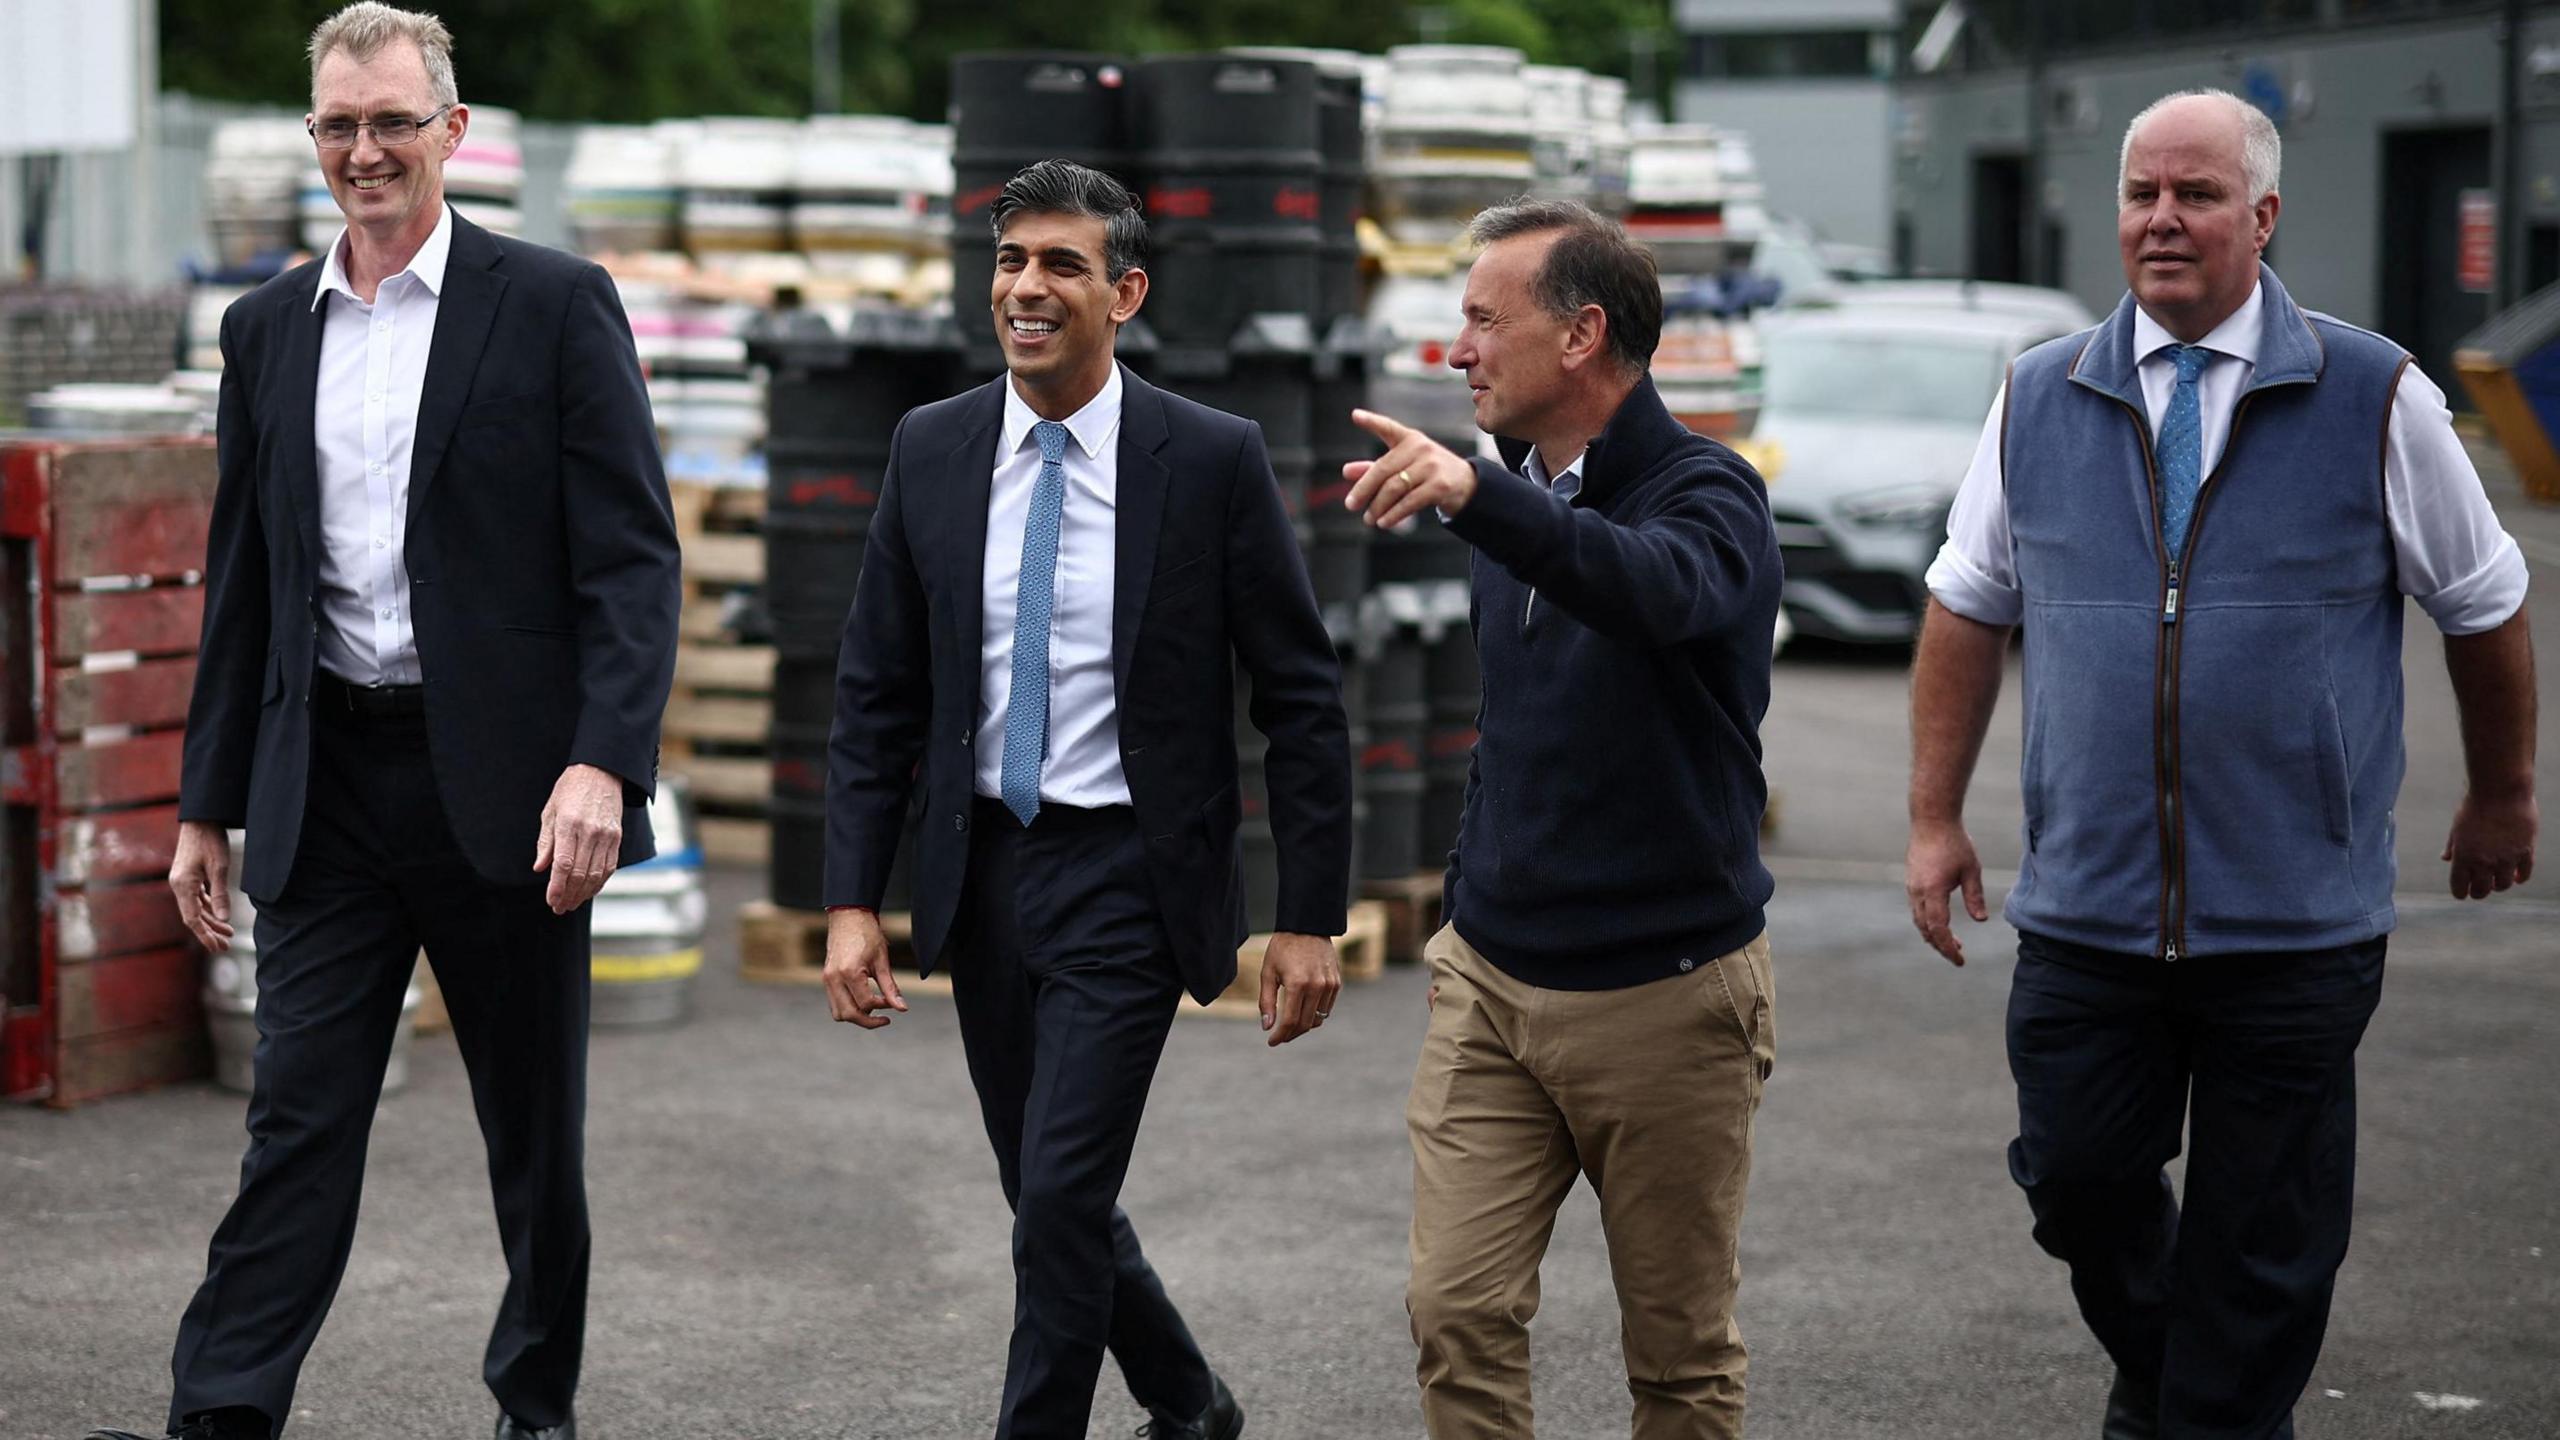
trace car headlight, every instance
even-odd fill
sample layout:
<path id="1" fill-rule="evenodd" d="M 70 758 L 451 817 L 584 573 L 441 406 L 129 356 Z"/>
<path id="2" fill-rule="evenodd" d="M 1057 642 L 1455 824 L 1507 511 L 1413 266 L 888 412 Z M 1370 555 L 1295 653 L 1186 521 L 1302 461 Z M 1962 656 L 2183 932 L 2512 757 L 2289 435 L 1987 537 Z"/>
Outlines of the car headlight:
<path id="1" fill-rule="evenodd" d="M 1937 486 L 1904 485 L 1857 495 L 1839 502 L 1838 511 L 1847 522 L 1864 528 L 1922 532 L 1943 531 L 1954 497 L 1953 492 Z"/>

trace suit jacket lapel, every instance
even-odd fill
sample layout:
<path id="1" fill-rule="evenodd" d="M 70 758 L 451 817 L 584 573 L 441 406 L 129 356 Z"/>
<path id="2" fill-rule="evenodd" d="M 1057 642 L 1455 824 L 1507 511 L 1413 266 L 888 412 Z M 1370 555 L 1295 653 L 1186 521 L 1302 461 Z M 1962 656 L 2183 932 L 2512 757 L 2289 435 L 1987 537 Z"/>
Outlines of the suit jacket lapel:
<path id="1" fill-rule="evenodd" d="M 1136 635 L 1146 606 L 1169 483 L 1169 472 L 1159 454 L 1169 435 L 1160 391 L 1124 371 L 1122 410 L 1117 449 L 1116 533 L 1112 657 L 1115 693 L 1124 695 Z"/>
<path id="2" fill-rule="evenodd" d="M 320 497 L 316 449 L 316 396 L 322 337 L 327 318 L 327 303 L 314 304 L 325 262 L 311 265 L 308 285 L 299 289 L 286 301 L 287 313 L 282 317 L 284 341 L 282 399 L 275 442 L 283 467 L 283 479 L 307 558 L 316 567 L 321 556 Z"/>
<path id="3" fill-rule="evenodd" d="M 964 412 L 963 435 L 943 461 L 937 502 L 920 509 L 911 490 L 906 501 L 907 529 L 911 555 L 940 535 L 957 548 L 948 561 L 955 579 L 954 652 L 972 657 L 965 676 L 970 691 L 967 711 L 974 725 L 980 701 L 984 612 L 985 558 L 993 470 L 1003 411 L 1002 386 L 1010 382 L 1001 376 L 981 388 Z M 940 523 L 918 526 L 918 515 L 945 517 Z"/>
<path id="4" fill-rule="evenodd" d="M 463 407 L 508 279 L 494 268 L 503 256 L 494 239 L 456 213 L 449 254 L 416 420 L 406 514 L 413 525 L 421 510 L 424 494 L 438 473 L 449 440 Z"/>

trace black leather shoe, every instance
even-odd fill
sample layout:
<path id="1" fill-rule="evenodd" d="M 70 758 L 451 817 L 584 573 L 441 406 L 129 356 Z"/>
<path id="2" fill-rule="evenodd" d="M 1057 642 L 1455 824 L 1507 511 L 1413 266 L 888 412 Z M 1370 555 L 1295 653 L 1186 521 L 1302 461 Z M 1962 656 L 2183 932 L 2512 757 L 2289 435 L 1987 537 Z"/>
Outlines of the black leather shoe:
<path id="1" fill-rule="evenodd" d="M 99 1428 L 88 1433 L 84 1440 L 266 1440 L 269 1430 L 262 1420 L 209 1416 L 193 1416 L 162 1436 L 111 1428 Z"/>
<path id="2" fill-rule="evenodd" d="M 576 1440 L 576 1424 L 573 1415 L 556 1426 L 539 1428 L 527 1425 L 502 1412 L 495 1431 L 495 1440 Z"/>
<path id="3" fill-rule="evenodd" d="M 262 1415 L 253 1409 L 234 1409 L 190 1416 L 175 1429 L 158 1436 L 111 1428 L 101 1428 L 89 1432 L 83 1440 L 267 1440 L 272 1431 Z"/>
<path id="4" fill-rule="evenodd" d="M 2107 1410 L 2099 1440 L 2156 1440 L 2159 1433 L 2157 1387 L 2143 1387 L 2118 1370 L 2110 1389 Z"/>
<path id="5" fill-rule="evenodd" d="M 1134 1432 L 1145 1440 L 1237 1440 L 1244 1430 L 1244 1415 L 1235 1399 L 1221 1379 L 1213 1373 L 1211 1377 L 1212 1396 L 1206 1410 L 1186 1420 L 1149 1407 L 1151 1421 Z"/>

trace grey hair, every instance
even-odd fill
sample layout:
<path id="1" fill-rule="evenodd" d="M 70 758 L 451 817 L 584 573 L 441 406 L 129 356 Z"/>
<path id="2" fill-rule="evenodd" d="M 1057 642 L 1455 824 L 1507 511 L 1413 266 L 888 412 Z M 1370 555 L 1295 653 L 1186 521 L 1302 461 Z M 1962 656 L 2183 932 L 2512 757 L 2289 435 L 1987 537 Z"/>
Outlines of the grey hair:
<path id="1" fill-rule="evenodd" d="M 2162 97 L 2140 111 L 2128 125 L 2120 148 L 2118 194 L 2122 199 L 2131 146 L 2138 130 L 2171 102 L 2192 98 L 2211 98 L 2222 102 L 2236 112 L 2241 122 L 2243 178 L 2251 204 L 2278 192 L 2281 163 L 2281 138 L 2273 121 L 2264 111 L 2233 93 L 2217 88 L 2189 88 Z"/>
<path id="2" fill-rule="evenodd" d="M 1469 239 L 1479 247 L 1519 236 L 1557 232 L 1557 237 L 1532 282 L 1533 297 L 1554 316 L 1569 320 L 1586 306 L 1597 305 L 1605 317 L 1608 349 L 1624 370 L 1639 376 L 1645 372 L 1658 345 L 1663 321 L 1663 297 L 1656 262 L 1650 251 L 1631 239 L 1621 225 L 1576 202 L 1526 197 L 1479 212 L 1469 226 Z"/>
<path id="3" fill-rule="evenodd" d="M 398 9 L 375 0 L 359 0 L 334 13 L 313 31 L 308 45 L 315 95 L 321 64 L 335 51 L 343 50 L 358 62 L 369 62 L 389 44 L 403 39 L 414 44 L 420 53 L 436 106 L 445 108 L 460 103 L 451 54 L 454 37 L 434 14 Z"/>
<path id="4" fill-rule="evenodd" d="M 1061 159 L 1040 160 L 1018 172 L 1003 185 L 990 210 L 992 232 L 999 242 L 1017 214 L 1075 215 L 1105 221 L 1104 273 L 1106 281 L 1116 284 L 1128 271 L 1145 267 L 1148 249 L 1147 225 L 1137 200 L 1122 184 L 1107 173 Z"/>

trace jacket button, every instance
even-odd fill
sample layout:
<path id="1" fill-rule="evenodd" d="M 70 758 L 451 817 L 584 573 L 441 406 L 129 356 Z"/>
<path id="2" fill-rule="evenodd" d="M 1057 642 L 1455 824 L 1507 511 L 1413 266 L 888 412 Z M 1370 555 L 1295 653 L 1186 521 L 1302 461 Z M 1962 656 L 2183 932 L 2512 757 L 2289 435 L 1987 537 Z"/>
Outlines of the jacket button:
<path id="1" fill-rule="evenodd" d="M 1694 971 L 1695 963 L 1693 959 L 1684 956 L 1678 963 L 1678 970 L 1683 973 Z"/>
<path id="2" fill-rule="evenodd" d="M 960 742 L 963 747 L 970 747 L 973 741 L 973 733 L 968 729 L 964 728 L 960 735 Z"/>
<path id="3" fill-rule="evenodd" d="M 967 816 L 963 813 L 953 815 L 953 826 L 956 832 L 966 832 L 968 825 Z"/>

